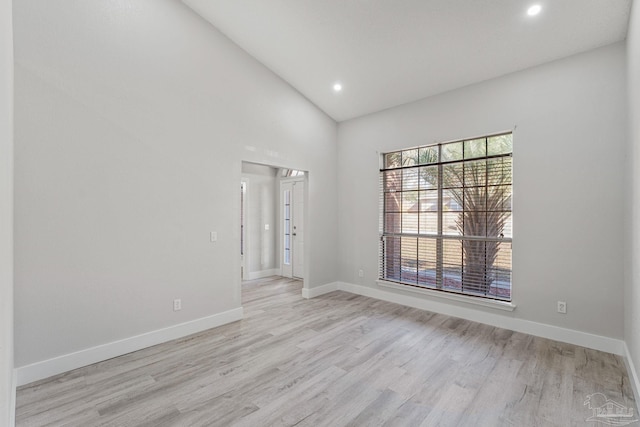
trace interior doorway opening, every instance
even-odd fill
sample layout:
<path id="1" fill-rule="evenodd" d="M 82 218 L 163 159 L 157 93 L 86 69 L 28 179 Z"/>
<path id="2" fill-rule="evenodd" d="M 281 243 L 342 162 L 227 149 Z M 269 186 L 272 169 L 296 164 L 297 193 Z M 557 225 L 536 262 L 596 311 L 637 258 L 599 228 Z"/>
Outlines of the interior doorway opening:
<path id="1" fill-rule="evenodd" d="M 240 186 L 240 275 L 243 287 L 253 281 L 264 281 L 270 278 L 288 278 L 292 280 L 304 281 L 306 268 L 305 261 L 305 236 L 306 202 L 308 182 L 308 172 L 297 169 L 286 168 L 243 161 Z"/>

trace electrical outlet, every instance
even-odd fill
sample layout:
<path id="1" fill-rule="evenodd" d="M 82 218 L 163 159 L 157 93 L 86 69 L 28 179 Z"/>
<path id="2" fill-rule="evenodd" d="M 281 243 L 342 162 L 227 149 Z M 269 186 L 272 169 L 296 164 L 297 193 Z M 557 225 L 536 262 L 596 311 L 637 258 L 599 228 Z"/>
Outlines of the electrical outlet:
<path id="1" fill-rule="evenodd" d="M 173 304 L 173 310 L 176 311 L 180 311 L 182 307 L 181 306 L 181 299 L 174 299 Z"/>
<path id="2" fill-rule="evenodd" d="M 566 314 L 567 312 L 567 303 L 564 301 L 558 301 L 557 304 L 557 309 L 558 313 Z"/>
<path id="3" fill-rule="evenodd" d="M 364 277 L 364 272 L 361 268 L 358 272 L 358 276 L 361 278 Z"/>
<path id="4" fill-rule="evenodd" d="M 212 231 L 211 233 L 210 231 L 210 241 L 212 242 L 216 242 L 218 238 L 217 232 Z"/>

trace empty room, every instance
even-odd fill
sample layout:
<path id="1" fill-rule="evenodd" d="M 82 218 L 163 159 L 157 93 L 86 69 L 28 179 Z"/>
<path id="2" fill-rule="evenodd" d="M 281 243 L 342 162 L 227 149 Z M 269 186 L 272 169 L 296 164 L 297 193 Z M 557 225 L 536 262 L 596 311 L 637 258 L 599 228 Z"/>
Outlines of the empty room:
<path id="1" fill-rule="evenodd" d="M 629 0 L 0 0 L 0 426 L 603 426 L 640 425 L 640 119 L 640 3 Z"/>

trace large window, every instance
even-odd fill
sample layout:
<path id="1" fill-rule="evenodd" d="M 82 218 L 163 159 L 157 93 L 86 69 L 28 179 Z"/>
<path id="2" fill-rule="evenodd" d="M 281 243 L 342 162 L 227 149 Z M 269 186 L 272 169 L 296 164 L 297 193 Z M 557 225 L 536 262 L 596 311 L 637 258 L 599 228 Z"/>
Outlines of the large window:
<path id="1" fill-rule="evenodd" d="M 465 294 L 479 297 L 511 301 L 512 195 L 512 133 L 495 135 L 414 148 L 384 154 L 380 174 L 381 214 L 380 279 L 412 286 Z"/>

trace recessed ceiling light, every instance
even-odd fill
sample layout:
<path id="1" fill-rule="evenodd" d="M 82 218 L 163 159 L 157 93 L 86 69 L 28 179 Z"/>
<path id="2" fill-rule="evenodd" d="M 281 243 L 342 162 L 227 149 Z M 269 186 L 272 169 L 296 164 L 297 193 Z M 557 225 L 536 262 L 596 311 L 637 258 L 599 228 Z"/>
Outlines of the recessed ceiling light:
<path id="1" fill-rule="evenodd" d="M 530 16 L 534 16 L 539 14 L 542 8 L 539 4 L 534 4 L 536 5 L 532 5 L 527 11 L 527 14 Z"/>
<path id="2" fill-rule="evenodd" d="M 333 86 L 333 90 L 336 92 L 338 92 L 342 91 L 342 84 L 338 82 L 336 82 Z"/>

